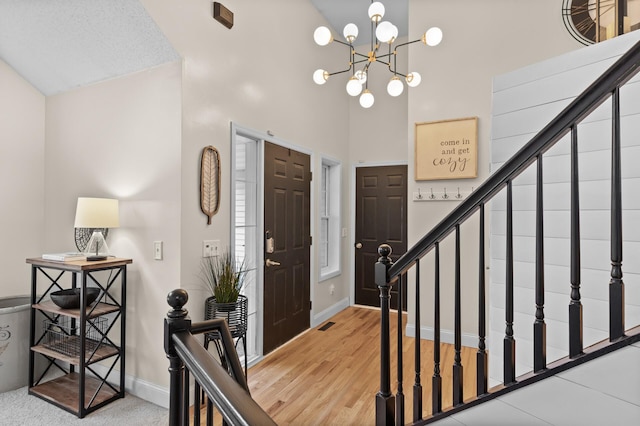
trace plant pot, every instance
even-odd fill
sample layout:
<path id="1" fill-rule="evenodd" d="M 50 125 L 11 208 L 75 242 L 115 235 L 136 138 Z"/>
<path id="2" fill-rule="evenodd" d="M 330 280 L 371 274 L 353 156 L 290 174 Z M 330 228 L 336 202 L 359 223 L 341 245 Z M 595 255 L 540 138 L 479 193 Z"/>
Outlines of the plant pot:
<path id="1" fill-rule="evenodd" d="M 214 295 L 205 300 L 205 320 L 223 318 L 227 323 L 233 338 L 244 336 L 247 330 L 248 306 L 248 298 L 241 294 L 236 302 L 228 303 L 218 303 Z M 215 338 L 219 336 L 211 336 L 211 338 Z M 208 334 L 217 334 L 217 332 Z"/>

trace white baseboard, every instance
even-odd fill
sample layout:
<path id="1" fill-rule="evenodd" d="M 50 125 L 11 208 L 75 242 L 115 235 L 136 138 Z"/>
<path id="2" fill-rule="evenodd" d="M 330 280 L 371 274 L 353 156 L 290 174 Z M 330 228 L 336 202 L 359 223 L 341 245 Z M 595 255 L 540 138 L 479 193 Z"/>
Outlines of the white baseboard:
<path id="1" fill-rule="evenodd" d="M 130 394 L 164 408 L 169 408 L 169 389 L 165 388 L 130 375 L 125 374 L 125 391 Z M 108 368 L 101 365 L 93 365 L 92 368 L 99 374 L 103 376 L 108 373 Z M 119 372 L 114 370 L 108 377 L 108 381 L 113 384 L 117 384 L 119 381 Z"/>
<path id="2" fill-rule="evenodd" d="M 467 347 L 477 347 L 478 343 L 478 336 L 471 334 L 462 333 L 461 338 L 461 345 Z M 454 331 L 441 329 L 440 332 L 440 339 L 441 343 L 455 344 L 455 335 Z M 434 336 L 434 328 L 421 325 L 420 330 L 421 339 L 428 340 L 433 340 Z M 415 324 L 406 324 L 405 332 L 408 337 L 415 337 Z"/>
<path id="3" fill-rule="evenodd" d="M 349 299 L 345 298 L 314 316 L 312 321 L 311 328 L 315 327 L 319 325 L 333 316 L 345 309 L 349 306 Z"/>

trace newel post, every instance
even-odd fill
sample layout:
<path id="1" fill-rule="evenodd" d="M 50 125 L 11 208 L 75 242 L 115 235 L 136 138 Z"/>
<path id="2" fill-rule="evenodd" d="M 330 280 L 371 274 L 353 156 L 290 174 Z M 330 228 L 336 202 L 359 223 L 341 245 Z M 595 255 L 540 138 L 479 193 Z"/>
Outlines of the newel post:
<path id="1" fill-rule="evenodd" d="M 383 244 L 378 247 L 378 252 L 380 256 L 375 266 L 375 282 L 379 289 L 380 293 L 381 320 L 380 375 L 380 389 L 376 396 L 376 426 L 395 424 L 395 399 L 391 392 L 390 379 L 390 296 L 391 283 L 388 280 L 388 271 L 392 264 L 389 257 L 392 251 L 391 247 L 387 244 Z"/>
<path id="2" fill-rule="evenodd" d="M 182 331 L 189 330 L 191 326 L 191 321 L 188 315 L 188 311 L 182 308 L 188 302 L 188 294 L 185 290 L 177 289 L 170 292 L 167 297 L 167 303 L 173 308 L 167 314 L 164 323 L 164 346 L 166 355 L 169 360 L 170 365 L 168 370 L 170 374 L 170 393 L 169 426 L 176 426 L 180 424 L 182 417 L 182 409 L 181 398 L 183 394 L 184 382 L 184 365 L 175 350 L 172 337 L 176 333 Z"/>

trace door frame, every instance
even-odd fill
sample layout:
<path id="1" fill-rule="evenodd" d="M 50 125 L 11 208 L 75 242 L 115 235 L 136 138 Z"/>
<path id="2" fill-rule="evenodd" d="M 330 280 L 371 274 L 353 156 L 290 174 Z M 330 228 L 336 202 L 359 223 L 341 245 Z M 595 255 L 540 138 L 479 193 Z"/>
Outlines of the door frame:
<path id="1" fill-rule="evenodd" d="M 236 200 L 235 191 L 236 173 L 235 169 L 237 136 L 254 140 L 257 145 L 258 158 L 256 164 L 256 170 L 257 176 L 264 176 L 264 145 L 265 141 L 309 155 L 311 163 L 311 172 L 316 176 L 316 165 L 314 152 L 307 148 L 296 145 L 273 135 L 270 131 L 262 132 L 231 121 L 231 129 L 230 193 L 231 213 L 229 218 L 231 230 L 230 240 L 231 250 L 235 250 L 235 210 Z M 257 318 L 256 333 L 256 348 L 257 356 L 249 360 L 250 367 L 264 358 L 263 344 L 264 322 L 264 271 L 262 267 L 257 267 L 256 281 L 258 299 L 256 303 Z M 257 191 L 257 219 L 255 241 L 261 243 L 264 239 L 264 179 L 259 179 Z M 309 271 L 309 278 L 311 309 L 309 314 L 311 327 L 313 326 L 314 308 L 314 290 L 315 252 L 313 244 L 311 248 Z M 310 187 L 310 231 L 312 239 L 315 239 L 315 223 L 316 217 L 315 186 L 312 180 Z M 257 265 L 264 265 L 264 250 L 260 246 L 255 253 Z"/>
<path id="2" fill-rule="evenodd" d="M 397 166 L 408 166 L 408 161 L 382 161 L 380 162 L 363 162 L 352 164 L 350 176 L 350 186 L 351 190 L 350 199 L 350 216 L 349 220 L 351 232 L 350 233 L 350 239 L 349 262 L 350 268 L 349 277 L 350 281 L 349 296 L 349 300 L 350 306 L 355 306 L 355 248 L 356 238 L 355 234 L 356 224 L 356 169 L 366 167 Z M 407 209 L 410 198 L 407 195 Z M 409 169 L 408 171 L 407 179 L 409 179 Z M 407 191 L 409 187 L 407 184 Z"/>

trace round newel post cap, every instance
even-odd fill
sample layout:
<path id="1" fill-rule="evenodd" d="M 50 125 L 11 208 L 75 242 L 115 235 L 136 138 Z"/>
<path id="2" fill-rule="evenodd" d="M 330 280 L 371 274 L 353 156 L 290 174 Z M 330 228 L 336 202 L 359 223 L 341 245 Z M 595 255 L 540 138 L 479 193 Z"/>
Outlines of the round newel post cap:
<path id="1" fill-rule="evenodd" d="M 187 315 L 187 311 L 182 309 L 188 300 L 188 294 L 186 290 L 182 289 L 176 289 L 167 294 L 167 303 L 174 309 L 168 313 L 168 316 L 173 318 Z"/>
<path id="2" fill-rule="evenodd" d="M 389 257 L 389 256 L 392 252 L 392 248 L 387 244 L 381 244 L 378 249 L 378 253 L 380 257 L 379 261 L 382 261 L 384 259 Z"/>

